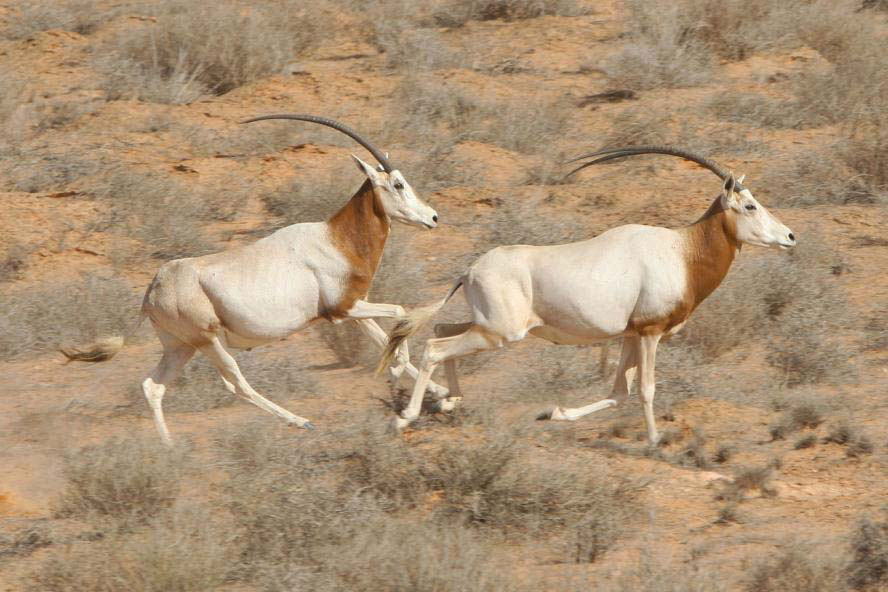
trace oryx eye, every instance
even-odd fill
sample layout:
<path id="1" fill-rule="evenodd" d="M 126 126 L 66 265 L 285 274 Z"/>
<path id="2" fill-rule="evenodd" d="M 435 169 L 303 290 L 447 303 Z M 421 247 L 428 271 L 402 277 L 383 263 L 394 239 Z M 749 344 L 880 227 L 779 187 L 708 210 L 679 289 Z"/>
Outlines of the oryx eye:
<path id="1" fill-rule="evenodd" d="M 745 209 L 751 211 L 756 210 L 756 206 L 753 204 L 747 204 L 745 207 Z"/>
<path id="2" fill-rule="evenodd" d="M 397 182 L 393 185 L 395 189 L 400 190 L 404 188 L 403 184 L 399 182 Z"/>

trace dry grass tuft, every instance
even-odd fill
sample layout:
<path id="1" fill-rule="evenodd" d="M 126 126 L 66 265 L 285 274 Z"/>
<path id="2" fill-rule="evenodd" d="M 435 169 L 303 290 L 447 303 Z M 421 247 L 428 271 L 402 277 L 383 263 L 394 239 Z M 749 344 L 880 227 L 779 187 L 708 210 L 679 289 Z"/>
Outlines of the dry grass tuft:
<path id="1" fill-rule="evenodd" d="M 807 402 L 802 402 L 791 407 L 788 411 L 784 412 L 782 417 L 769 429 L 773 440 L 780 440 L 785 439 L 787 435 L 803 429 L 817 428 L 824 420 L 822 412 L 819 406 L 813 403 Z"/>
<path id="2" fill-rule="evenodd" d="M 476 95 L 456 85 L 425 76 L 407 76 L 397 91 L 400 98 L 399 103 L 407 106 L 392 115 L 392 124 L 387 127 L 399 130 L 399 134 L 413 139 L 411 146 L 416 150 L 415 139 L 421 144 L 440 144 L 442 136 L 452 142 L 471 140 L 492 143 L 512 151 L 527 153 L 538 153 L 566 129 L 571 106 L 567 99 L 555 98 L 497 100 Z"/>
<path id="3" fill-rule="evenodd" d="M 372 592 L 383 590 L 434 592 L 449 590 L 471 590 L 481 592 L 496 592 L 514 589 L 514 578 L 503 569 L 491 561 L 490 543 L 482 539 L 477 533 L 463 527 L 445 526 L 430 522 L 408 523 L 390 518 L 383 520 L 372 517 L 364 523 L 359 533 L 336 551 L 336 558 L 328 557 L 326 567 L 330 576 L 322 586 L 322 590 L 353 590 L 357 592 Z"/>
<path id="4" fill-rule="evenodd" d="M 445 0 L 435 5 L 432 14 L 432 21 L 436 26 L 451 27 L 460 27 L 471 21 L 479 21 L 500 20 L 511 21 L 537 18 L 543 16 L 579 16 L 590 12 L 576 0 L 476 0 L 469 2 L 457 0 Z"/>
<path id="5" fill-rule="evenodd" d="M 713 461 L 717 463 L 722 464 L 729 461 L 732 456 L 737 452 L 736 447 L 729 445 L 720 445 L 717 449 L 713 457 Z"/>
<path id="6" fill-rule="evenodd" d="M 550 532 L 554 527 L 566 525 L 572 517 L 585 516 L 576 530 L 576 553 L 586 561 L 592 561 L 606 549 L 608 537 L 615 539 L 628 518 L 627 510 L 634 504 L 637 496 L 638 483 L 554 464 L 531 464 L 516 448 L 516 442 L 511 435 L 499 433 L 477 445 L 444 446 L 435 457 L 425 475 L 431 487 L 443 491 L 443 515 L 458 516 L 467 523 L 502 529 L 517 529 L 540 533 Z"/>
<path id="7" fill-rule="evenodd" d="M 217 2 L 210 14 L 199 5 L 182 0 L 166 0 L 151 6 L 153 22 L 119 36 L 114 44 L 104 54 L 114 56 L 98 63 L 106 73 L 105 91 L 109 99 L 130 98 L 167 103 L 189 102 L 206 93 L 221 94 L 269 75 L 282 72 L 288 61 L 313 45 L 322 28 L 317 8 L 292 0 L 275 0 L 246 8 L 235 0 Z"/>
<path id="8" fill-rule="evenodd" d="M 189 506 L 168 510 L 148 525 L 133 532 L 112 532 L 91 544 L 75 543 L 53 549 L 29 575 L 29 583 L 49 592 L 108 592 L 112 590 L 138 590 L 146 592 L 182 592 L 217 589 L 227 581 L 238 549 L 236 534 L 229 526 L 203 507 Z"/>
<path id="9" fill-rule="evenodd" d="M 154 435 L 141 439 L 112 438 L 100 445 L 87 447 L 66 456 L 64 470 L 66 485 L 58 505 L 57 514 L 61 516 L 81 516 L 98 515 L 128 522 L 142 522 L 147 521 L 172 504 L 178 496 L 185 460 L 181 450 L 170 450 L 162 445 Z"/>
<path id="10" fill-rule="evenodd" d="M 33 285 L 26 289 L 18 289 L 11 283 L 0 288 L 0 300 L 4 301 L 0 315 L 0 359 L 16 359 L 33 352 L 52 350 L 66 343 L 91 341 L 108 334 L 120 334 L 138 318 L 139 300 L 137 294 L 117 276 L 86 275 L 81 281 L 60 282 L 56 281 Z"/>
<path id="11" fill-rule="evenodd" d="M 751 573 L 744 589 L 748 592 L 839 592 L 844 589 L 838 557 L 827 555 L 823 552 L 797 546 L 792 546 L 773 558 L 761 559 L 757 564 L 752 566 Z"/>
<path id="12" fill-rule="evenodd" d="M 695 466 L 702 469 L 710 469 L 711 463 L 705 450 L 706 436 L 698 429 L 694 429 L 692 438 L 674 457 L 674 462 L 684 466 Z"/>
<path id="13" fill-rule="evenodd" d="M 872 453 L 874 448 L 871 440 L 856 427 L 845 420 L 831 427 L 827 435 L 823 440 L 824 443 L 835 443 L 841 445 L 846 446 L 846 455 L 853 458 Z"/>
<path id="14" fill-rule="evenodd" d="M 684 4 L 668 2 L 646 2 L 639 0 L 633 0 L 628 3 L 630 11 L 631 34 L 630 40 L 623 48 L 608 59 L 603 68 L 612 87 L 639 91 L 649 89 L 694 86 L 707 82 L 712 75 L 713 61 L 710 53 L 704 43 L 688 33 L 690 17 Z"/>
<path id="15" fill-rule="evenodd" d="M 738 503 L 729 503 L 728 504 L 719 509 L 718 515 L 715 521 L 716 524 L 732 524 L 730 523 L 738 524 L 743 522 L 738 511 Z"/>
<path id="16" fill-rule="evenodd" d="M 743 501 L 746 492 L 757 490 L 764 497 L 775 497 L 776 491 L 770 487 L 770 482 L 773 472 L 772 466 L 762 466 L 760 467 L 742 467 L 737 470 L 732 481 L 724 486 L 722 490 L 718 493 L 717 499 L 735 502 Z"/>
<path id="17" fill-rule="evenodd" d="M 883 510 L 881 519 L 877 520 L 867 517 L 861 519 L 852 535 L 851 544 L 851 560 L 847 570 L 848 582 L 854 590 L 873 591 L 888 588 L 888 511 Z"/>
<path id="18" fill-rule="evenodd" d="M 84 35 L 89 35 L 105 22 L 114 17 L 121 9 L 117 6 L 110 8 L 97 6 L 93 0 L 30 0 L 21 4 L 12 11 L 2 35 L 8 39 L 22 39 L 47 30 L 60 29 Z"/>
<path id="19" fill-rule="evenodd" d="M 798 450 L 810 448 L 816 446 L 817 442 L 817 438 L 814 434 L 809 434 L 799 439 L 794 445 L 794 449 Z"/>

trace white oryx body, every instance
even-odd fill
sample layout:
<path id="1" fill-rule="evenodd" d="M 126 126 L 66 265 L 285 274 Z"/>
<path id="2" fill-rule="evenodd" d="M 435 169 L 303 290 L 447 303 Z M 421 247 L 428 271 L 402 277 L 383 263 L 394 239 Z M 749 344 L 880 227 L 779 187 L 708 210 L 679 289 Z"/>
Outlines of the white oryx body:
<path id="1" fill-rule="evenodd" d="M 394 330 L 382 362 L 388 362 L 398 346 L 436 312 L 462 286 L 472 314 L 471 323 L 435 326 L 438 338 L 428 340 L 410 403 L 393 424 L 400 430 L 418 417 L 425 386 L 436 366 L 444 362 L 451 397 L 441 399 L 441 409 L 451 409 L 460 396 L 454 358 L 523 339 L 529 333 L 557 344 L 582 345 L 618 337 L 625 338 L 613 393 L 626 399 L 637 366 L 640 371 L 641 391 L 648 437 L 652 445 L 658 441 L 653 412 L 655 354 L 658 341 L 679 331 L 697 305 L 720 284 L 743 243 L 787 248 L 795 244 L 795 237 L 728 174 L 722 172 L 713 162 L 673 149 L 655 148 L 603 152 L 594 155 L 621 153 L 617 157 L 650 152 L 670 154 L 695 160 L 725 178 L 724 190 L 699 221 L 687 227 L 675 229 L 638 225 L 619 226 L 591 239 L 563 245 L 498 247 L 481 256 L 465 273 L 442 302 L 413 311 Z M 553 408 L 540 419 L 573 420 L 595 411 L 617 405 L 617 399 L 606 399 L 578 409 Z"/>
<path id="2" fill-rule="evenodd" d="M 288 226 L 254 243 L 227 251 L 201 257 L 176 260 L 162 265 L 146 295 L 143 310 L 156 326 L 182 340 L 198 340 L 202 333 L 217 325 L 224 345 L 234 348 L 251 348 L 287 337 L 325 314 L 324 302 L 337 304 L 343 299 L 345 287 L 341 279 L 348 274 L 348 261 L 332 244 L 326 223 L 305 223 Z M 183 303 L 182 295 L 188 295 Z"/>
<path id="3" fill-rule="evenodd" d="M 327 119 L 301 115 L 279 115 L 258 119 L 295 119 L 323 124 L 348 134 L 369 150 L 380 163 L 380 171 L 353 157 L 367 179 L 351 199 L 326 222 L 293 224 L 249 245 L 214 254 L 171 261 L 162 266 L 145 293 L 141 316 L 150 318 L 165 351 L 155 370 L 142 383 L 143 391 L 153 411 L 157 429 L 165 443 L 171 442 L 160 405 L 166 389 L 197 350 L 206 355 L 219 370 L 226 388 L 292 424 L 311 428 L 310 422 L 265 399 L 249 385 L 227 349 L 247 349 L 282 339 L 321 319 L 335 322 L 354 320 L 379 347 L 385 347 L 388 337 L 373 319 L 381 317 L 403 317 L 404 309 L 398 305 L 366 302 L 373 276 L 380 262 L 392 220 L 433 229 L 437 224 L 437 213 L 417 197 L 400 172 L 392 168 L 387 158 L 347 127 Z M 124 343 L 120 337 L 86 349 L 63 352 L 72 360 L 97 361 L 111 358 Z M 418 370 L 410 364 L 406 348 L 399 348 L 392 374 L 398 377 L 405 369 L 415 378 Z M 448 390 L 433 384 L 429 386 L 436 396 L 446 396 Z"/>
<path id="4" fill-rule="evenodd" d="M 587 344 L 624 334 L 632 319 L 661 316 L 676 306 L 683 298 L 686 277 L 680 233 L 670 229 L 636 225 L 628 225 L 612 229 L 592 239 L 564 245 L 542 246 L 508 246 L 496 248 L 481 256 L 464 275 L 465 296 L 472 309 L 475 323 L 503 333 L 511 342 L 527 332 L 559 344 Z M 518 336 L 508 334 L 519 326 L 518 318 L 524 323 Z"/>

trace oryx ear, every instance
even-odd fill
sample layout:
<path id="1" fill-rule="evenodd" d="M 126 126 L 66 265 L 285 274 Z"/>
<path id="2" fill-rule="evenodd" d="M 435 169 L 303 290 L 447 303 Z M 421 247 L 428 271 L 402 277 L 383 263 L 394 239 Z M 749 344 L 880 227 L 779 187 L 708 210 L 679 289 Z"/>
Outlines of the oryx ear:
<path id="1" fill-rule="evenodd" d="M 747 174 L 742 174 L 737 180 L 737 184 L 741 184 L 744 182 L 746 175 Z"/>
<path id="2" fill-rule="evenodd" d="M 737 201 L 734 192 L 737 183 L 734 177 L 733 172 L 729 172 L 725 179 L 723 189 L 722 198 L 724 209 L 732 208 L 736 209 Z"/>
<path id="3" fill-rule="evenodd" d="M 353 154 L 351 155 L 359 170 L 367 176 L 376 187 L 382 184 L 382 180 L 378 172 L 373 167 L 362 160 Z"/>

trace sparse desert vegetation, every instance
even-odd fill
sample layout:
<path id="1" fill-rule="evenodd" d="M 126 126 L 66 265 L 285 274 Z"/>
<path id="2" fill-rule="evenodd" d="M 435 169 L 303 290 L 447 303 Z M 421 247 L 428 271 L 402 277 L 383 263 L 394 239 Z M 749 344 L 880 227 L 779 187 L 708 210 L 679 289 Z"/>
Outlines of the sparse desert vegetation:
<path id="1" fill-rule="evenodd" d="M 885 215 L 888 202 L 888 80 L 883 56 L 888 23 L 885 1 L 804 1 L 372 0 L 186 2 L 182 0 L 0 0 L 0 365 L 0 590 L 292 591 L 297 590 L 708 592 L 878 591 L 888 587 L 886 355 Z M 277 344 L 237 353 L 238 364 L 257 391 L 317 424 L 315 432 L 292 430 L 228 392 L 211 364 L 197 356 L 163 399 L 175 449 L 160 447 L 139 384 L 157 361 L 159 348 L 146 322 L 114 361 L 94 366 L 66 365 L 56 349 L 132 328 L 146 286 L 163 261 L 238 247 L 294 222 L 322 220 L 337 210 L 364 181 L 348 156 L 361 150 L 338 133 L 297 122 L 237 123 L 250 116 L 283 112 L 316 113 L 342 120 L 385 149 L 416 190 L 440 213 L 441 225 L 429 233 L 394 226 L 370 299 L 412 306 L 440 298 L 477 255 L 503 243 L 549 244 L 584 239 L 626 222 L 679 227 L 698 218 L 720 190 L 716 180 L 688 163 L 653 156 L 591 168 L 565 179 L 568 158 L 596 149 L 631 144 L 675 144 L 705 153 L 731 169 L 800 239 L 790 253 L 743 247 L 725 281 L 659 351 L 655 412 L 664 437 L 657 449 L 647 448 L 635 390 L 627 403 L 571 423 L 536 423 L 532 417 L 552 404 L 578 406 L 608 397 L 621 347 L 557 347 L 535 340 L 458 361 L 464 401 L 450 414 L 428 409 L 414 429 L 396 439 L 384 424 L 413 381 L 405 376 L 397 387 L 370 373 L 378 354 L 355 326 L 322 324 Z M 439 316 L 443 323 L 469 320 L 461 294 Z M 431 327 L 409 345 L 415 363 Z"/>

